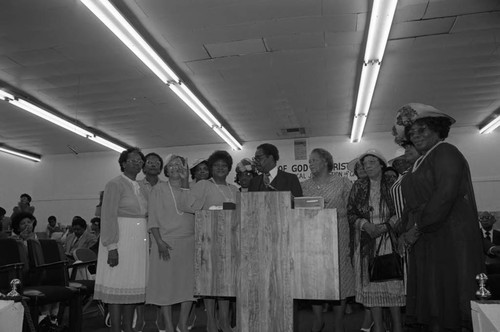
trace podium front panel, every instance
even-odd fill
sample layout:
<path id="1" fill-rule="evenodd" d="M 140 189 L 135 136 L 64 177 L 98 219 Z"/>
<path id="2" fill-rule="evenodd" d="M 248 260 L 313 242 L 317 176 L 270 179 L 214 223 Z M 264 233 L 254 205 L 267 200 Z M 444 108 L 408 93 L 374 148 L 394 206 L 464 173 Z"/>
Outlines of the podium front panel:
<path id="1" fill-rule="evenodd" d="M 239 223 L 234 210 L 223 210 L 215 211 L 204 210 L 196 212 L 195 225 L 195 296 L 209 296 L 232 297 L 236 296 L 236 278 L 237 268 L 236 257 L 238 250 Z"/>
<path id="2" fill-rule="evenodd" d="M 293 302 L 290 292 L 289 238 L 288 233 L 289 224 L 291 217 L 291 201 L 289 192 L 251 192 L 241 194 L 240 207 L 241 228 L 240 243 L 239 268 L 240 277 L 237 282 L 237 317 L 238 331 L 242 332 L 257 331 L 268 331 L 279 332 L 292 331 L 293 325 Z"/>
<path id="3" fill-rule="evenodd" d="M 291 254 L 292 296 L 296 299 L 335 300 L 340 299 L 339 288 L 339 270 L 337 213 L 335 209 L 296 209 L 291 211 L 293 216 L 290 225 L 290 248 Z"/>

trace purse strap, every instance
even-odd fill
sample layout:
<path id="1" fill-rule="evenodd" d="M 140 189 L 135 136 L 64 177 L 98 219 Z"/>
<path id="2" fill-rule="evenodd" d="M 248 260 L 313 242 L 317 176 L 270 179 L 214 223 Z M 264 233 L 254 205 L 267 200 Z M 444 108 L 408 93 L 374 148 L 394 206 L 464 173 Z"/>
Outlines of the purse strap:
<path id="1" fill-rule="evenodd" d="M 383 224 L 387 225 L 386 226 L 388 230 L 387 234 L 389 238 L 391 244 L 392 252 L 397 252 L 396 249 L 394 242 L 391 235 L 394 233 L 394 232 L 391 225 L 388 222 Z M 382 242 L 382 238 L 379 242 L 379 244 L 375 254 L 375 256 L 379 256 L 380 249 L 383 241 Z"/>

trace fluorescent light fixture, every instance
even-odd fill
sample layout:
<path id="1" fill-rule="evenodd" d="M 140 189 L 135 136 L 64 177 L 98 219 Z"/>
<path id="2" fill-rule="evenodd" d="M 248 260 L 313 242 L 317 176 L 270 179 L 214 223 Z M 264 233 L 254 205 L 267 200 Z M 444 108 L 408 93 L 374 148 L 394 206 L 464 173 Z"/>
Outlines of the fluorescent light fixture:
<path id="1" fill-rule="evenodd" d="M 88 136 L 87 138 L 93 141 L 109 148 L 115 151 L 120 153 L 127 149 L 105 139 L 101 137 L 92 135 L 93 136 Z"/>
<path id="2" fill-rule="evenodd" d="M 480 129 L 480 134 L 488 134 L 492 132 L 498 127 L 500 126 L 500 115 L 497 115 L 494 119 L 481 128 Z"/>
<path id="3" fill-rule="evenodd" d="M 383 57 L 393 19 L 397 4 L 397 0 L 374 0 L 370 19 L 370 23 L 365 52 L 364 60 L 367 64 L 371 60 L 377 60 L 381 63 Z"/>
<path id="4" fill-rule="evenodd" d="M 41 157 L 37 155 L 33 155 L 21 152 L 4 147 L 0 147 L 0 151 L 3 152 L 19 157 L 27 159 L 32 161 L 39 162 L 41 161 Z"/>
<path id="5" fill-rule="evenodd" d="M 0 90 L 0 98 L 3 99 L 9 99 L 13 100 L 14 98 L 14 96 L 2 90 Z"/>
<path id="6" fill-rule="evenodd" d="M 375 87 L 392 23 L 397 5 L 397 0 L 374 0 L 371 14 L 370 23 L 363 65 L 358 92 L 355 111 L 351 133 L 351 142 L 359 142 L 363 134 Z"/>
<path id="7" fill-rule="evenodd" d="M 359 87 L 354 119 L 351 134 L 351 142 L 355 143 L 360 141 L 363 133 L 367 118 L 371 102 L 374 92 L 376 83 L 380 69 L 380 64 L 378 63 L 371 63 L 363 65 Z"/>
<path id="8" fill-rule="evenodd" d="M 192 110 L 211 128 L 234 149 L 241 149 L 242 147 L 230 133 L 225 130 L 217 119 L 207 108 L 178 77 L 175 73 L 148 44 L 133 27 L 108 0 L 80 0 L 91 11 L 155 74 L 166 84 L 167 84 L 174 93 Z"/>
<path id="9" fill-rule="evenodd" d="M 74 133 L 83 137 L 87 137 L 93 135 L 92 133 L 63 119 L 53 114 L 46 111 L 41 108 L 26 101 L 21 99 L 17 99 L 13 100 L 9 100 L 10 103 L 33 114 L 57 125 Z"/>
<path id="10" fill-rule="evenodd" d="M 156 75 L 166 84 L 169 80 L 179 81 L 178 77 L 158 55 L 126 20 L 119 12 L 109 1 L 97 0 L 80 0 L 96 16 L 149 68 Z"/>
<path id="11" fill-rule="evenodd" d="M 43 119 L 59 126 L 69 131 L 107 147 L 118 152 L 122 152 L 125 148 L 118 145 L 98 136 L 91 132 L 62 118 L 39 107 L 21 98 L 15 96 L 0 89 L 0 98 L 3 97 L 8 102 L 13 105 L 26 111 Z"/>
<path id="12" fill-rule="evenodd" d="M 217 127 L 215 126 L 211 128 L 234 150 L 241 150 L 242 148 L 241 144 L 232 137 L 227 130 L 223 127 Z"/>
<path id="13" fill-rule="evenodd" d="M 222 126 L 219 122 L 208 110 L 192 93 L 184 84 L 176 85 L 178 84 L 169 84 L 170 89 L 187 105 L 210 127 L 217 126 Z"/>

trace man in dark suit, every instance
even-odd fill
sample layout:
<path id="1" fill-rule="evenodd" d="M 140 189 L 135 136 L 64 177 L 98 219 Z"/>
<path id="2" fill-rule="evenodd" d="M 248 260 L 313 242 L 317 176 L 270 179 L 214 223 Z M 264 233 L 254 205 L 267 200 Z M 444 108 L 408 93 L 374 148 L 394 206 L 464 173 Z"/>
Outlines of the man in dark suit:
<path id="1" fill-rule="evenodd" d="M 252 178 L 248 190 L 251 191 L 290 191 L 293 197 L 299 197 L 303 196 L 300 183 L 296 175 L 282 171 L 277 169 L 277 162 L 279 159 L 279 153 L 277 147 L 269 143 L 265 143 L 258 146 L 254 158 L 255 164 L 257 169 L 261 174 Z"/>
<path id="2" fill-rule="evenodd" d="M 488 274 L 500 274 L 500 231 L 493 229 L 496 219 L 491 213 L 487 212 L 478 212 L 479 220 L 483 236 L 483 246 L 487 256 L 486 259 L 486 269 Z"/>

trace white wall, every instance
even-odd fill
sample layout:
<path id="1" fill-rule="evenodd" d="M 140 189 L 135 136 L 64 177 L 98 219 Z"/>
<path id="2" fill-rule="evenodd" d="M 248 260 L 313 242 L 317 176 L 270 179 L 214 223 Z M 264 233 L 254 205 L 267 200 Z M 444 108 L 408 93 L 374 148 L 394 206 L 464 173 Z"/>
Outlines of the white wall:
<path id="1" fill-rule="evenodd" d="M 1 199 L 0 205 L 10 211 L 17 201 L 20 193 L 25 192 L 32 194 L 40 231 L 45 228 L 47 217 L 53 214 L 64 224 L 69 224 L 73 215 L 80 215 L 88 221 L 94 215 L 95 207 L 98 203 L 99 191 L 103 190 L 105 183 L 120 173 L 117 153 L 112 152 L 98 153 L 44 156 L 41 163 L 35 163 L 0 154 L 0 165 L 2 169 L 0 176 L 1 190 L 0 188 Z M 469 162 L 476 192 L 476 198 L 479 210 L 500 210 L 500 132 L 480 136 L 475 128 L 454 128 L 447 141 L 458 146 Z M 390 160 L 398 154 L 398 149 L 389 133 L 378 133 L 376 134 L 367 134 L 360 143 L 350 144 L 348 137 L 319 137 L 306 139 L 307 148 L 306 155 L 314 148 L 321 147 L 330 151 L 339 167 L 344 167 L 347 162 L 370 148 L 377 148 Z M 296 160 L 294 152 L 294 140 L 271 141 L 279 148 L 280 154 L 279 165 L 290 171 L 294 170 L 303 179 L 309 176 L 309 171 L 299 172 L 300 167 L 307 168 L 307 160 Z M 226 144 L 218 144 L 144 150 L 145 154 L 154 151 L 163 156 L 169 153 L 176 153 L 187 157 L 190 163 L 199 157 L 207 157 L 217 149 L 228 149 Z M 235 164 L 244 157 L 253 157 L 256 147 L 263 142 L 245 142 L 243 151 L 230 151 Z M 234 166 L 233 170 L 228 177 L 228 181 L 234 181 Z"/>
<path id="2" fill-rule="evenodd" d="M 0 153 L 0 206 L 6 210 L 6 215 L 10 216 L 13 208 L 17 203 L 21 194 L 24 193 L 29 193 L 33 198 L 34 184 L 34 180 L 39 168 L 40 164 L 4 153 Z"/>

